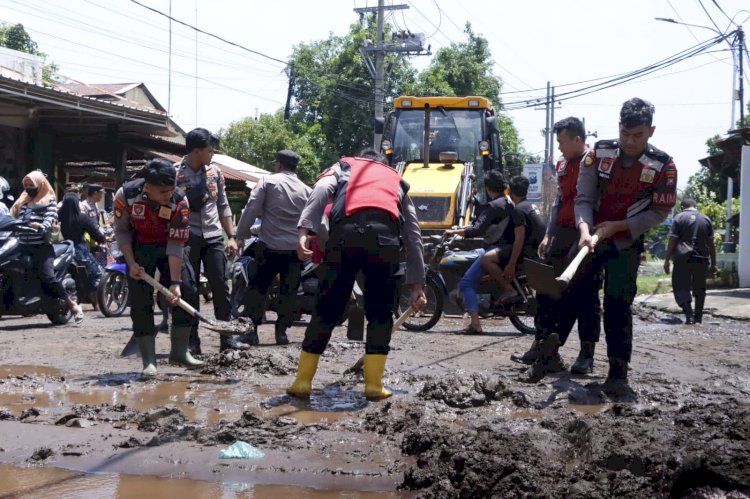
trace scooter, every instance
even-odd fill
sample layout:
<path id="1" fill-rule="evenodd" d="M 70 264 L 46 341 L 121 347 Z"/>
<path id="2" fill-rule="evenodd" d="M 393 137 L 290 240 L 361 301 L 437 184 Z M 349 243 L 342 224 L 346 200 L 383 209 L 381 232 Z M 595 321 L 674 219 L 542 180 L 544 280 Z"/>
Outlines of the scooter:
<path id="1" fill-rule="evenodd" d="M 3 298 L 0 304 L 0 315 L 16 315 L 29 316 L 44 313 L 54 325 L 64 325 L 72 319 L 73 315 L 63 300 L 50 298 L 42 290 L 40 280 L 27 276 L 32 266 L 30 257 L 21 253 L 21 246 L 18 235 L 22 233 L 36 230 L 8 215 L 0 216 L 0 293 Z M 67 240 L 53 245 L 54 257 L 53 268 L 56 280 L 60 282 L 67 293 L 74 301 L 78 301 L 76 283 L 70 272 L 73 266 L 74 246 L 72 242 Z"/>
<path id="2" fill-rule="evenodd" d="M 437 324 L 442 314 L 460 315 L 464 313 L 463 301 L 459 289 L 459 283 L 464 274 L 480 254 L 474 250 L 463 250 L 451 248 L 459 241 L 456 237 L 447 239 L 435 234 L 424 246 L 426 279 L 425 290 L 427 304 L 422 310 L 405 321 L 403 325 L 409 331 L 427 331 Z M 490 275 L 485 275 L 480 281 L 477 292 L 479 300 L 479 315 L 484 318 L 495 317 L 507 317 L 516 329 L 525 334 L 536 334 L 537 301 L 534 290 L 528 285 L 525 274 L 517 272 L 512 285 L 519 294 L 519 299 L 513 303 L 505 304 L 497 303 L 502 290 Z M 410 290 L 405 285 L 401 287 L 399 306 L 401 313 L 409 307 Z"/>

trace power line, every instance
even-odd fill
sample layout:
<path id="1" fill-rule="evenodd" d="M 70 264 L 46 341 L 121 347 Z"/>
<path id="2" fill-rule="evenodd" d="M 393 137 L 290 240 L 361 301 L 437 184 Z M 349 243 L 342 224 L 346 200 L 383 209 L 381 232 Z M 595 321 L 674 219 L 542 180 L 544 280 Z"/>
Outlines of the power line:
<path id="1" fill-rule="evenodd" d="M 159 10 L 148 6 L 136 0 L 129 0 L 138 5 L 162 16 L 197 32 L 216 39 L 235 47 L 239 48 L 243 50 L 282 64 L 286 66 L 287 62 L 252 49 L 228 40 L 212 33 L 205 31 L 160 11 Z"/>

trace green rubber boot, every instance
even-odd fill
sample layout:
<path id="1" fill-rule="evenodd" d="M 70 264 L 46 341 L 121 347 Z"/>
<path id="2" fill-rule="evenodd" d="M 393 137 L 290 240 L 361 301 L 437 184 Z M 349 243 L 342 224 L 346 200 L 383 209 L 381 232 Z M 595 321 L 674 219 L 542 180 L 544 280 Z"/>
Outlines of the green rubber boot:
<path id="1" fill-rule="evenodd" d="M 173 324 L 170 336 L 171 340 L 171 348 L 169 356 L 169 362 L 180 365 L 188 369 L 197 369 L 203 366 L 204 362 L 193 358 L 189 351 L 189 339 L 191 330 L 191 326 L 174 326 Z"/>
<path id="2" fill-rule="evenodd" d="M 155 340 L 155 335 L 149 336 L 140 336 L 136 338 L 142 358 L 143 368 L 141 375 L 144 378 L 151 378 L 157 375 L 156 363 Z"/>

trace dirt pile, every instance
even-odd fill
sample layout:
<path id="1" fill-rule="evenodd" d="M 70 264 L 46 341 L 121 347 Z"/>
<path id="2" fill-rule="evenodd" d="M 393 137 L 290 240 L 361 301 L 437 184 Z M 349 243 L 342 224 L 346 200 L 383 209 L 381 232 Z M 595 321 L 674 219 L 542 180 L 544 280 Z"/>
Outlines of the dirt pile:
<path id="1" fill-rule="evenodd" d="M 290 350 L 266 349 L 252 349 L 247 351 L 227 350 L 218 354 L 208 355 L 205 360 L 207 364 L 200 373 L 218 376 L 232 376 L 242 372 L 270 376 L 290 375 L 296 373 L 297 358 Z"/>
<path id="2" fill-rule="evenodd" d="M 749 434 L 750 410 L 746 407 L 686 406 L 676 411 L 615 405 L 612 409 L 593 417 L 583 418 L 567 414 L 537 422 L 501 421 L 484 422 L 458 431 L 439 423 L 425 424 L 407 429 L 402 442 L 402 451 L 407 455 L 416 456 L 416 462 L 405 471 L 402 488 L 412 490 L 424 489 L 425 497 L 507 497 L 530 496 L 563 497 L 650 497 L 665 496 L 722 497 L 728 493 L 750 493 L 750 445 Z"/>
<path id="3" fill-rule="evenodd" d="M 499 400 L 510 395 L 506 382 L 497 376 L 490 377 L 483 374 L 458 371 L 446 375 L 440 378 L 427 381 L 418 396 L 424 400 L 437 400 L 456 408 L 465 408 L 483 406 L 494 400 Z"/>

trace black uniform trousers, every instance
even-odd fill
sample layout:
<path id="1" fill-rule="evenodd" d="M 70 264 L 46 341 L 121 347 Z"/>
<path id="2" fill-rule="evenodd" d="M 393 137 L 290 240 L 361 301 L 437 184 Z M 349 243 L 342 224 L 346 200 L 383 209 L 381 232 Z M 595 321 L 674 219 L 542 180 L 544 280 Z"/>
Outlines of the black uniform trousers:
<path id="1" fill-rule="evenodd" d="M 637 290 L 636 280 L 642 251 L 642 243 L 639 239 L 630 246 L 619 250 L 611 240 L 605 240 L 596 245 L 592 261 L 592 272 L 599 272 L 603 270 L 604 284 L 603 317 L 605 336 L 607 344 L 607 357 L 630 362 L 632 351 L 632 306 Z"/>
<path id="2" fill-rule="evenodd" d="M 280 274 L 280 283 L 277 310 L 277 325 L 285 329 L 292 325 L 295 313 L 295 299 L 299 285 L 301 272 L 301 263 L 295 250 L 271 250 L 262 241 L 255 245 L 255 258 L 257 269 L 250 281 L 244 298 L 246 307 L 255 326 L 261 324 L 266 307 L 268 291 L 276 275 Z"/>
<path id="3" fill-rule="evenodd" d="M 226 274 L 227 257 L 225 251 L 223 235 L 209 238 L 205 238 L 191 234 L 186 245 L 186 255 L 194 272 L 196 285 L 198 286 L 200 273 L 202 266 L 213 294 L 213 305 L 216 319 L 224 321 L 231 319 L 231 310 L 229 298 L 229 289 Z M 190 337 L 197 337 L 198 327 L 196 322 Z M 196 310 L 200 311 L 200 300 L 198 299 L 195 306 Z"/>
<path id="4" fill-rule="evenodd" d="M 357 273 L 361 271 L 364 279 L 364 305 L 367 322 L 366 354 L 388 354 L 393 322 L 392 314 L 396 304 L 398 294 L 396 274 L 399 268 L 400 233 L 397 222 L 392 220 L 388 214 L 380 210 L 366 210 L 333 224 L 327 246 L 321 274 L 322 280 L 314 314 L 306 330 L 302 349 L 308 353 L 321 354 L 325 351 L 333 329 L 342 319 L 351 294 Z"/>
<path id="5" fill-rule="evenodd" d="M 28 254 L 31 258 L 31 266 L 30 270 L 32 275 L 39 279 L 42 291 L 51 298 L 65 300 L 67 296 L 61 282 L 57 281 L 54 270 L 54 251 L 52 245 L 47 243 L 42 243 L 34 245 L 20 245 L 21 254 Z"/>
<path id="6" fill-rule="evenodd" d="M 672 275 L 672 284 L 674 297 L 677 304 L 681 307 L 685 305 L 691 304 L 693 296 L 697 300 L 706 296 L 706 284 L 708 273 L 709 263 L 709 259 L 699 257 L 692 255 L 687 261 L 683 262 L 675 260 Z"/>
<path id="7" fill-rule="evenodd" d="M 602 284 L 601 271 L 594 272 L 592 268 L 592 257 L 584 260 L 567 288 L 556 301 L 548 295 L 542 294 L 537 295 L 539 310 L 538 316 L 540 333 L 545 336 L 553 332 L 558 333 L 561 343 L 565 343 L 577 320 L 579 341 L 599 342 L 601 330 L 601 304 L 599 296 L 599 290 Z M 578 231 L 573 228 L 559 228 L 558 233 L 555 237 L 548 251 L 548 263 L 552 265 L 556 275 L 560 275 L 577 253 Z"/>
<path id="8" fill-rule="evenodd" d="M 153 297 L 154 288 L 145 281 L 132 279 L 128 275 L 128 282 L 131 304 L 130 314 L 133 324 L 133 332 L 135 337 L 154 336 L 156 332 L 154 324 Z M 164 246 L 134 244 L 133 249 L 135 261 L 144 268 L 149 275 L 153 276 L 157 268 L 159 268 L 161 284 L 168 288 L 171 282 L 167 255 Z M 198 297 L 195 278 L 190 263 L 184 259 L 181 271 L 181 289 L 182 299 L 195 308 L 198 301 Z M 196 325 L 198 320 L 178 306 L 172 308 L 172 325 L 178 327 L 190 327 Z"/>

